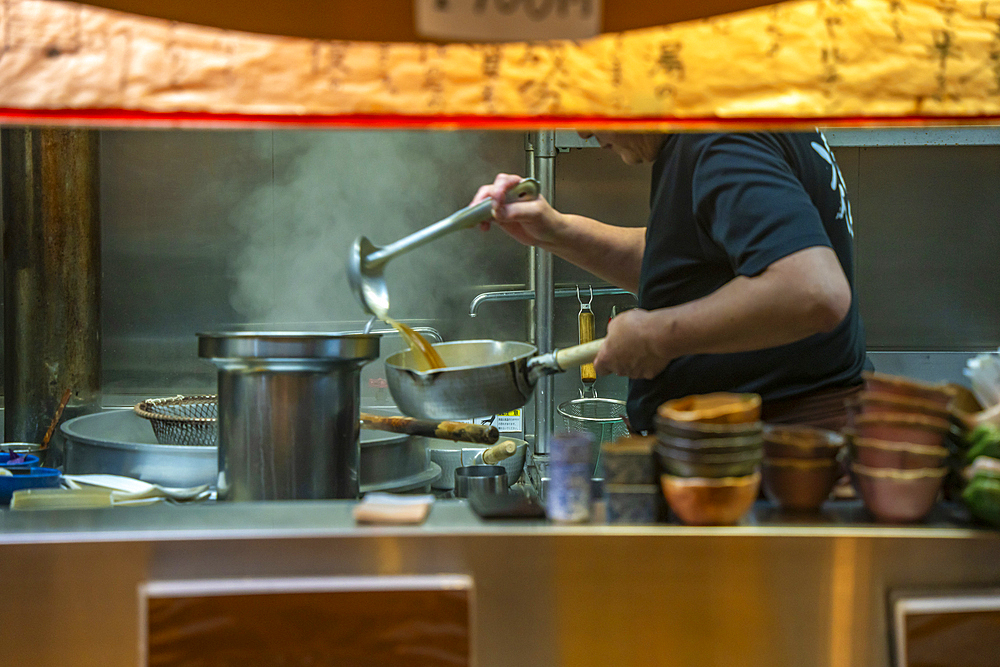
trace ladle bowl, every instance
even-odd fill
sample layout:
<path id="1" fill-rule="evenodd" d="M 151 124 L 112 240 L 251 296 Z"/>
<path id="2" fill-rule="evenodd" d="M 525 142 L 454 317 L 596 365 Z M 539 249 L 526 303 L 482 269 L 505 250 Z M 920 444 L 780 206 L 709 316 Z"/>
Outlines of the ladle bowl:
<path id="1" fill-rule="evenodd" d="M 350 286 L 357 296 L 367 313 L 382 317 L 388 312 L 389 302 L 388 288 L 384 275 L 385 262 L 366 264 L 367 258 L 377 251 L 381 249 L 364 236 L 360 236 L 354 243 L 348 260 L 347 275 Z"/>
<path id="2" fill-rule="evenodd" d="M 385 247 L 376 246 L 363 235 L 354 242 L 347 264 L 347 271 L 349 284 L 365 311 L 382 319 L 389 311 L 389 296 L 383 268 L 392 259 L 454 231 L 469 228 L 492 219 L 493 199 L 486 199 L 474 205 L 468 206 L 437 222 Z M 537 198 L 539 191 L 539 181 L 532 179 L 524 179 L 508 191 L 505 202 L 528 201 Z"/>

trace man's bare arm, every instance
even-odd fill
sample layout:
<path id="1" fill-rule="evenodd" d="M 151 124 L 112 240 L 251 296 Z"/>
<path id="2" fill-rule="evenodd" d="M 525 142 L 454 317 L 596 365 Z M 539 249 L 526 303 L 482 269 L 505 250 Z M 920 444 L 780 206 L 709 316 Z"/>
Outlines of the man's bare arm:
<path id="1" fill-rule="evenodd" d="M 844 319 L 851 305 L 851 289 L 836 255 L 830 248 L 817 246 L 801 250 L 773 263 L 759 275 L 752 277 L 737 277 L 707 296 L 678 306 L 647 311 L 636 309 L 614 318 L 609 325 L 607 339 L 595 361 L 598 372 L 619 374 L 634 378 L 653 378 L 674 358 L 691 354 L 740 352 L 779 346 L 797 341 L 814 334 L 832 330 Z"/>

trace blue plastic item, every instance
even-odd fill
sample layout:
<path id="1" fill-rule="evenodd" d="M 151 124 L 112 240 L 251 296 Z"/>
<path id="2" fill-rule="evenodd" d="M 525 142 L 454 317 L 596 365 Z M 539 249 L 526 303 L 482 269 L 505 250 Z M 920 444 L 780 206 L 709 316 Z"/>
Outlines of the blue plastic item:
<path id="1" fill-rule="evenodd" d="M 18 466 L 13 468 L 14 476 L 0 476 L 0 505 L 9 505 L 14 491 L 31 488 L 58 488 L 60 484 L 61 474 L 59 470 L 51 468 L 37 467 L 22 468 Z"/>
<path id="2" fill-rule="evenodd" d="M 24 461 L 19 463 L 13 464 L 18 466 L 39 467 L 40 465 L 40 459 L 38 456 L 30 454 L 23 454 Z M 5 453 L 0 453 L 0 467 L 7 467 L 12 456 L 11 454 Z"/>

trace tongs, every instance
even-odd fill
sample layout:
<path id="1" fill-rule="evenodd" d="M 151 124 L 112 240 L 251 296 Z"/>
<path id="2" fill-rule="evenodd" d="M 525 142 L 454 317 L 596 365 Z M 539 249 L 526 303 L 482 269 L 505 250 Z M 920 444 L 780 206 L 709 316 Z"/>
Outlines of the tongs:
<path id="1" fill-rule="evenodd" d="M 361 236 L 354 242 L 348 261 L 347 272 L 350 285 L 366 312 L 381 318 L 387 314 L 389 307 L 389 296 L 383 268 L 392 259 L 454 231 L 469 228 L 492 219 L 493 199 L 487 199 L 474 205 L 470 205 L 431 225 L 385 247 L 380 247 L 371 243 L 367 237 Z M 533 179 L 524 179 L 507 193 L 505 202 L 528 201 L 537 198 L 539 191 L 539 182 Z"/>

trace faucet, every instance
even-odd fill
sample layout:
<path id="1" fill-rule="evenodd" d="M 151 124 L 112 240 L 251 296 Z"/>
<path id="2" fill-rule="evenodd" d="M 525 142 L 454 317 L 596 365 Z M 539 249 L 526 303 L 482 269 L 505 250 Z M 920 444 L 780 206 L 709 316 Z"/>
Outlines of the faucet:
<path id="1" fill-rule="evenodd" d="M 535 290 L 516 290 L 485 292 L 477 295 L 472 301 L 470 308 L 470 317 L 476 317 L 479 306 L 483 303 L 489 301 L 506 301 L 529 300 L 535 297 Z M 615 287 L 599 287 L 593 289 L 593 296 L 620 295 L 629 295 L 636 298 L 634 294 L 626 290 Z M 558 288 L 553 291 L 556 298 L 577 297 L 577 288 Z"/>

